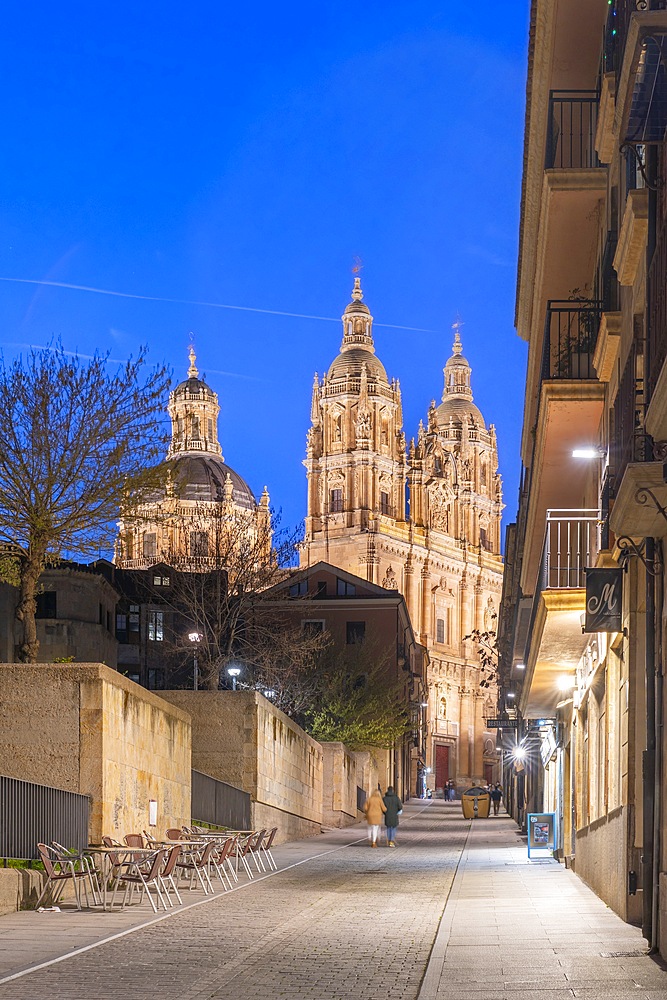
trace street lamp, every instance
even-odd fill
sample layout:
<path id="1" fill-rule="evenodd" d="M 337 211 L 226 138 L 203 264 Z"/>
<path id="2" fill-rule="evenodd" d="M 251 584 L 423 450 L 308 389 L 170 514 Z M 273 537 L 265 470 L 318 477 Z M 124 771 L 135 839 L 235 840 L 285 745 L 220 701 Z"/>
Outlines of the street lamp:
<path id="1" fill-rule="evenodd" d="M 231 666 L 227 668 L 227 673 L 232 679 L 232 689 L 237 691 L 237 679 L 241 673 L 241 668 L 237 666 Z"/>
<path id="2" fill-rule="evenodd" d="M 198 669 L 197 648 L 197 644 L 201 642 L 202 634 L 196 631 L 193 631 L 188 634 L 189 641 L 193 644 L 194 656 L 193 688 L 194 692 L 198 690 Z"/>

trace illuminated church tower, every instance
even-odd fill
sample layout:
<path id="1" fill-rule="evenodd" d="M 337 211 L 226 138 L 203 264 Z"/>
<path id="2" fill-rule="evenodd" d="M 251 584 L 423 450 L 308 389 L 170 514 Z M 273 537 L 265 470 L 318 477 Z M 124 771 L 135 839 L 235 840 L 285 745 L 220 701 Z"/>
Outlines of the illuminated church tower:
<path id="1" fill-rule="evenodd" d="M 370 311 L 363 302 L 359 278 L 355 278 L 352 300 L 343 313 L 342 349 L 321 381 L 315 376 L 307 444 L 308 507 L 305 538 L 301 551 L 302 567 L 323 560 L 405 596 L 415 633 L 429 653 L 428 682 L 429 695 L 427 765 L 432 768 L 437 790 L 451 777 L 459 783 L 490 778 L 496 765 L 495 734 L 486 730 L 484 720 L 496 712 L 496 691 L 483 686 L 479 659 L 469 636 L 473 629 L 494 630 L 502 586 L 502 558 L 500 554 L 500 523 L 503 506 L 495 432 L 473 402 L 470 365 L 463 355 L 457 322 L 452 354 L 444 368 L 445 382 L 441 405 L 430 404 L 427 420 L 406 452 L 399 384 L 389 378 L 375 352 Z"/>

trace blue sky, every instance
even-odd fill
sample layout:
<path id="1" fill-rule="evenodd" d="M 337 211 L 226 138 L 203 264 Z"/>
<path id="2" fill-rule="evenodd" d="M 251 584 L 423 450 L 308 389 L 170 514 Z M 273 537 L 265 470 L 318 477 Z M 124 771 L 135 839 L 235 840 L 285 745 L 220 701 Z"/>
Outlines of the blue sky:
<path id="1" fill-rule="evenodd" d="M 451 325 L 460 312 L 465 353 L 473 367 L 475 399 L 488 421 L 496 423 L 509 520 L 516 510 L 525 349 L 513 330 L 529 2 L 459 4 L 449 0 L 373 0 L 357 6 L 341 2 L 159 3 L 98 5 L 36 2 L 5 9 L 0 47 L 4 84 L 0 107 L 4 138 L 0 169 L 0 280 L 0 296 L 0 339 L 5 357 L 58 336 L 67 349 L 90 353 L 97 347 L 123 359 L 146 343 L 153 359 L 169 363 L 177 381 L 184 377 L 191 331 L 200 367 L 221 399 L 220 436 L 225 458 L 259 494 L 265 483 L 286 524 L 294 525 L 306 514 L 304 451 L 313 374 L 327 368 L 341 345 L 340 315 L 350 296 L 354 256 L 362 257 L 365 299 L 375 317 L 375 347 L 390 376 L 401 379 L 407 440 L 442 389 L 442 368 L 451 351 Z M 125 293 L 135 299 L 31 282 L 62 283 Z M 273 315 L 273 311 L 325 318 L 320 320 Z M 247 311 L 215 307 L 212 303 L 246 307 Z"/>

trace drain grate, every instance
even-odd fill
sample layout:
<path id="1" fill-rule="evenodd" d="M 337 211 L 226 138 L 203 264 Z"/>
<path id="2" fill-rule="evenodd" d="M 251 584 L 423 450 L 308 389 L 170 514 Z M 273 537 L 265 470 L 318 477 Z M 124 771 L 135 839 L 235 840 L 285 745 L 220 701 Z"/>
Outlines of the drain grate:
<path id="1" fill-rule="evenodd" d="M 632 950 L 628 951 L 624 951 L 604 953 L 600 953 L 602 958 L 624 958 L 645 957 L 648 955 L 648 951 L 639 950 Z"/>

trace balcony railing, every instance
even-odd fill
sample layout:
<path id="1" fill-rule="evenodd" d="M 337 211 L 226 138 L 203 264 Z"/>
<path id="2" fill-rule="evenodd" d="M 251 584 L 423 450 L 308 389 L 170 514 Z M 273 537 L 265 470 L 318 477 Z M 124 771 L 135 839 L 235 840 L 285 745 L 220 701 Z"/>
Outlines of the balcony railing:
<path id="1" fill-rule="evenodd" d="M 603 302 L 596 300 L 577 301 L 573 300 L 561 301 L 549 300 L 547 307 L 542 364 L 542 379 L 595 379 L 596 375 L 592 361 L 599 328 Z"/>
<path id="2" fill-rule="evenodd" d="M 600 302 L 602 310 L 606 312 L 612 312 L 619 310 L 619 287 L 617 273 L 613 267 L 613 261 L 617 246 L 617 232 L 611 229 L 606 235 L 605 241 L 599 250 L 593 291 L 595 300 Z"/>
<path id="3" fill-rule="evenodd" d="M 600 548 L 600 512 L 596 509 L 551 509 L 547 511 L 545 538 L 543 550 L 538 591 L 549 589 L 569 589 L 585 587 L 585 568 L 592 566 Z"/>
<path id="4" fill-rule="evenodd" d="M 660 229 L 649 269 L 648 280 L 649 320 L 648 326 L 649 345 L 649 369 L 647 374 L 648 401 L 653 393 L 659 375 L 667 357 L 667 222 L 664 222 Z"/>
<path id="5" fill-rule="evenodd" d="M 632 344 L 621 377 L 612 415 L 612 430 L 611 459 L 615 486 L 619 486 L 628 463 L 645 460 L 646 440 L 644 429 L 645 402 L 644 397 L 644 362 L 643 341 L 637 338 Z"/>
<path id="6" fill-rule="evenodd" d="M 597 91 L 550 91 L 549 112 L 545 164 L 545 168 L 574 169 L 594 168 L 600 166 L 595 146 L 599 95 Z"/>

